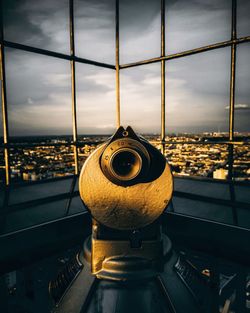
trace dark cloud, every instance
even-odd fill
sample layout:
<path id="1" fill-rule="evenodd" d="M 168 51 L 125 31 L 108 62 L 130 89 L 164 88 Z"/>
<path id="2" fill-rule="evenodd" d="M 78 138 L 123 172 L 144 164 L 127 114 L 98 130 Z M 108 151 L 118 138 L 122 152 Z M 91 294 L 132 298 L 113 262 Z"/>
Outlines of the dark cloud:
<path id="1" fill-rule="evenodd" d="M 230 48 L 225 48 L 223 49 L 215 50 L 187 57 L 174 60 L 167 63 L 167 74 L 172 78 L 186 80 L 186 88 L 192 91 L 193 95 L 203 97 L 205 101 L 207 97 L 221 97 L 226 103 L 229 89 L 230 69 L 230 59 L 231 55 Z"/>
<path id="2" fill-rule="evenodd" d="M 231 2 L 226 0 L 219 1 L 215 0 L 211 0 L 207 1 L 203 0 L 199 1 L 191 1 L 179 0 L 171 6 L 167 5 L 166 22 L 166 40 L 168 44 L 166 44 L 166 50 L 168 54 L 176 53 L 181 51 L 195 48 L 230 39 L 231 33 Z"/>
<path id="3" fill-rule="evenodd" d="M 248 0 L 237 0 L 237 5 L 238 3 L 237 10 L 237 33 L 238 37 L 240 37 L 249 36 L 250 30 L 250 21 L 249 17 L 250 11 L 250 1 Z"/>
<path id="4" fill-rule="evenodd" d="M 101 1 L 93 1 L 87 0 L 81 1 L 77 0 L 75 3 L 75 32 L 76 54 L 82 57 L 106 63 L 115 64 L 115 0 Z"/>
<path id="5" fill-rule="evenodd" d="M 46 0 L 41 1 L 31 0 L 25 0 L 21 1 L 15 0 L 4 0 L 3 10 L 4 20 L 4 35 L 6 40 L 33 46 L 40 48 L 57 51 L 64 53 L 69 53 L 69 21 L 68 14 L 69 10 L 68 5 L 68 0 L 52 0 L 54 1 Z"/>
<path id="6" fill-rule="evenodd" d="M 56 59 L 49 57 L 27 52 L 20 51 L 15 49 L 7 48 L 6 51 L 6 74 L 8 97 L 8 101 L 12 107 L 13 106 L 27 105 L 27 99 L 30 98 L 36 100 L 38 107 L 40 102 L 47 100 L 51 93 L 64 93 L 70 91 L 70 66 L 68 62 L 60 59 Z"/>
<path id="7" fill-rule="evenodd" d="M 40 38 L 46 42 L 50 39 L 45 36 L 38 25 L 32 25 L 29 19 L 29 13 L 24 9 L 22 5 L 25 4 L 25 0 L 23 3 L 17 0 L 12 0 L 8 1 L 3 1 L 3 6 L 4 28 L 4 35 L 6 40 L 13 41 L 18 41 L 22 43 L 30 43 L 31 45 L 30 38 Z"/>

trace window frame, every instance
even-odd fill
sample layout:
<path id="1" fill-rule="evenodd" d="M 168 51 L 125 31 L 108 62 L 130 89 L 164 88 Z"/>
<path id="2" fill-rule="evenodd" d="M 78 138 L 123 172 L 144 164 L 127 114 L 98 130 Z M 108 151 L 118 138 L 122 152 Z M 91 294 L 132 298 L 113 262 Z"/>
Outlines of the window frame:
<path id="1" fill-rule="evenodd" d="M 235 141 L 234 134 L 235 93 L 236 77 L 236 54 L 237 46 L 243 43 L 250 42 L 250 36 L 237 38 L 237 0 L 232 0 L 231 17 L 231 39 L 226 41 L 219 42 L 205 46 L 199 47 L 173 54 L 166 55 L 165 46 L 165 14 L 166 0 L 161 0 L 161 30 L 161 55 L 158 57 L 125 64 L 120 64 L 120 59 L 119 34 L 120 30 L 119 23 L 119 0 L 115 0 L 115 65 L 111 64 L 103 63 L 79 57 L 75 53 L 74 9 L 74 0 L 68 0 L 69 6 L 69 16 L 70 54 L 64 54 L 35 47 L 5 40 L 4 37 L 4 26 L 2 13 L 0 16 L 0 65 L 1 79 L 2 97 L 3 143 L 0 143 L 0 148 L 4 150 L 5 176 L 5 186 L 7 191 L 11 185 L 10 172 L 9 152 L 13 145 L 9 139 L 8 102 L 6 89 L 5 64 L 5 47 L 9 47 L 15 49 L 67 60 L 70 62 L 71 70 L 71 84 L 73 140 L 69 145 L 73 146 L 75 167 L 74 172 L 74 177 L 71 188 L 67 211 L 68 212 L 72 197 L 76 196 L 74 189 L 79 173 L 79 165 L 78 148 L 82 145 L 79 141 L 77 132 L 76 91 L 76 71 L 75 67 L 76 63 L 90 64 L 96 66 L 111 69 L 115 71 L 116 81 L 116 123 L 117 129 L 121 124 L 120 95 L 120 72 L 124 69 L 155 63 L 161 63 L 161 127 L 160 140 L 156 143 L 161 145 L 161 150 L 164 154 L 166 145 L 171 143 L 180 144 L 187 144 L 187 142 L 175 141 L 166 141 L 166 86 L 166 62 L 179 58 L 187 57 L 192 55 L 226 47 L 231 47 L 230 78 L 230 82 L 229 91 L 230 95 L 229 106 L 229 121 L 228 125 L 229 139 L 218 144 L 228 145 L 228 182 L 231 187 L 234 180 L 233 171 L 234 157 L 234 147 L 237 145 L 250 144 L 246 141 Z M 232 207 L 236 208 L 234 192 L 232 188 L 231 195 Z M 237 216 L 236 209 L 234 208 L 235 222 L 237 225 Z M 8 197 L 7 195 L 4 207 L 8 206 Z M 205 141 L 204 144 L 213 144 L 214 142 Z M 203 144 L 203 142 L 192 142 L 192 144 Z M 0 6 L 3 7 L 3 0 L 0 0 Z M 29 147 L 29 145 L 20 145 L 20 147 Z M 39 144 L 36 146 L 44 146 Z M 15 143 L 15 147 L 18 147 Z"/>

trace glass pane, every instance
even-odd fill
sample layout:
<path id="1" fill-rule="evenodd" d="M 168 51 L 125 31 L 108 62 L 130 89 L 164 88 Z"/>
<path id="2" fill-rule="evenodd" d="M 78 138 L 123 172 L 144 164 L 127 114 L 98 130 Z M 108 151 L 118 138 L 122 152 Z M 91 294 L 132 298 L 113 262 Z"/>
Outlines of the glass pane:
<path id="1" fill-rule="evenodd" d="M 48 203 L 38 205 L 30 206 L 26 209 L 22 209 L 11 212 L 11 209 L 6 217 L 4 226 L 0 231 L 2 233 L 6 233 L 41 224 L 47 222 L 52 221 L 56 219 L 65 217 L 66 211 L 67 199 L 61 199 L 63 200 L 51 201 Z M 29 192 L 27 187 L 25 192 Z"/>
<path id="2" fill-rule="evenodd" d="M 243 45 L 238 45 L 237 50 L 236 75 L 235 101 L 235 135 L 240 136 L 244 135 L 249 136 L 250 128 L 250 90 L 249 86 L 250 82 L 250 44 L 241 44 Z"/>
<path id="3" fill-rule="evenodd" d="M 221 181 L 209 180 L 199 180 L 191 178 L 176 176 L 175 174 L 174 186 L 174 190 L 176 191 L 188 193 L 194 195 L 198 195 L 207 197 L 220 199 L 229 200 L 231 199 L 230 194 L 230 187 L 228 183 L 222 183 Z M 223 148 L 225 152 L 225 147 L 223 147 Z M 221 149 L 221 147 L 218 148 Z"/>
<path id="4" fill-rule="evenodd" d="M 235 192 L 235 195 L 236 201 L 241 202 L 250 203 L 250 198 L 249 185 L 247 182 L 246 184 L 242 183 L 237 183 L 239 184 L 235 184 L 234 188 Z"/>
<path id="5" fill-rule="evenodd" d="M 240 145 L 234 146 L 234 156 L 233 173 L 234 179 L 238 181 L 246 180 L 250 180 L 250 147 L 249 143 L 244 145 Z"/>
<path id="6" fill-rule="evenodd" d="M 159 134 L 161 126 L 160 112 L 161 108 L 161 85 L 160 66 L 159 62 L 154 64 L 147 65 L 121 70 L 121 124 L 125 127 L 129 125 L 137 132 L 145 134 Z"/>
<path id="7" fill-rule="evenodd" d="M 13 49 L 6 49 L 6 70 L 7 88 L 8 106 L 9 128 L 10 136 L 30 136 L 53 135 L 67 135 L 72 134 L 71 99 L 71 84 L 70 67 L 69 62 L 59 59 L 20 51 Z"/>
<path id="8" fill-rule="evenodd" d="M 63 146 L 49 145 L 51 146 L 27 147 L 18 147 L 10 149 L 10 161 L 11 175 L 12 181 L 20 182 L 35 181 L 60 177 L 63 177 L 74 174 L 74 160 L 73 151 L 72 147 L 68 146 Z M 51 137 L 51 143 L 53 144 L 54 140 Z"/>
<path id="9" fill-rule="evenodd" d="M 72 181 L 72 177 L 66 177 L 62 179 L 47 180 L 42 182 L 22 183 L 12 185 L 10 191 L 10 196 L 9 203 L 10 207 L 9 212 L 13 209 L 12 205 L 14 205 L 14 210 L 22 210 L 30 207 L 30 201 L 35 201 L 34 205 L 40 205 L 38 199 L 48 203 L 58 200 L 54 196 L 58 197 L 59 196 L 70 191 Z M 19 208 L 16 204 L 22 204 Z M 49 196 L 50 198 L 46 200 Z"/>
<path id="10" fill-rule="evenodd" d="M 238 217 L 238 226 L 243 227 L 249 229 L 250 229 L 250 223 L 249 214 L 249 210 L 245 208 L 236 208 Z M 248 188 L 248 192 L 249 194 L 249 190 Z"/>
<path id="11" fill-rule="evenodd" d="M 237 36 L 239 37 L 250 36 L 250 17 L 249 19 L 250 11 L 250 2 L 247 0 L 237 0 Z"/>
<path id="12" fill-rule="evenodd" d="M 87 210 L 82 201 L 80 197 L 81 196 L 76 196 L 78 197 L 74 197 L 71 202 L 70 207 L 68 214 L 69 215 L 78 214 L 76 213 L 81 213 Z"/>
<path id="13" fill-rule="evenodd" d="M 173 204 L 174 212 L 186 215 L 219 222 L 226 224 L 233 224 L 232 207 L 228 206 L 195 200 L 188 199 L 184 198 L 174 197 L 173 200 Z M 216 192 L 216 188 L 214 188 L 214 192 Z"/>
<path id="14" fill-rule="evenodd" d="M 106 63 L 115 64 L 115 0 L 94 1 L 88 0 L 75 0 L 75 37 L 76 55 L 85 58 Z"/>
<path id="15" fill-rule="evenodd" d="M 21 1 L 13 0 L 3 1 L 4 31 L 4 35 L 6 40 L 36 47 L 68 54 L 69 52 L 69 13 L 68 0 L 52 0 L 54 1 L 46 0 L 41 1 L 31 0 Z"/>
<path id="16" fill-rule="evenodd" d="M 214 178 L 219 179 L 226 179 L 228 174 L 228 154 L 227 145 L 214 144 L 210 145 L 206 144 L 176 144 L 167 144 L 165 148 L 165 154 L 168 161 L 171 166 L 173 174 L 179 176 L 197 176 Z"/>
<path id="17" fill-rule="evenodd" d="M 100 135 L 98 141 L 104 134 L 111 134 L 115 131 L 116 116 L 115 111 L 116 107 L 115 100 L 115 71 L 113 70 L 102 68 L 85 64 L 76 64 L 76 78 L 77 100 L 77 115 L 78 133 L 80 138 L 88 137 L 91 135 Z"/>
<path id="18" fill-rule="evenodd" d="M 202 0 L 194 1 L 179 0 L 175 1 L 166 1 L 166 53 L 170 54 L 203 46 L 222 41 L 229 40 L 231 37 L 231 1 L 224 0 L 220 1 L 214 0 Z"/>
<path id="19" fill-rule="evenodd" d="M 230 65 L 230 48 L 226 48 L 168 61 L 166 67 L 166 132 L 169 134 L 200 134 L 200 137 L 205 136 L 207 140 L 211 137 L 222 137 L 221 139 L 227 136 L 228 126 L 228 116 Z"/>
<path id="20" fill-rule="evenodd" d="M 143 0 L 133 1 L 121 0 L 120 3 L 120 63 L 122 64 L 154 57 L 160 56 L 160 40 L 161 36 L 160 29 L 161 29 L 160 22 L 160 1 Z"/>

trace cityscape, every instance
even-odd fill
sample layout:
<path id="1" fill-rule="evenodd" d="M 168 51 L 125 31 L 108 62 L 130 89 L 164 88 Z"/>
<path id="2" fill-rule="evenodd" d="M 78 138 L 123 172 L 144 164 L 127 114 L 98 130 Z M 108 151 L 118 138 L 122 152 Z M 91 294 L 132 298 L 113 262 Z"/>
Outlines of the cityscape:
<path id="1" fill-rule="evenodd" d="M 37 137 L 15 137 L 12 141 L 12 146 L 9 150 L 10 173 L 12 182 L 33 181 L 62 177 L 74 174 L 75 168 L 75 164 L 72 140 L 72 136 L 41 136 Z M 226 139 L 227 134 L 223 133 L 205 133 L 201 134 L 171 134 L 166 137 L 166 143 L 164 146 L 164 153 L 171 167 L 173 174 L 177 176 L 205 177 L 219 179 L 227 179 L 228 173 L 228 144 L 223 143 Z M 234 153 L 233 174 L 234 180 L 250 180 L 250 133 L 238 133 L 234 141 L 243 140 L 247 143 L 243 145 L 237 144 L 234 145 Z M 78 138 L 78 146 L 79 166 L 81 168 L 90 153 L 94 151 L 96 147 L 109 138 L 109 135 L 83 135 Z M 162 150 L 162 146 L 159 135 L 145 135 L 143 136 L 159 149 Z M 0 172 L 1 182 L 4 182 L 5 171 L 3 149 L 0 149 Z"/>

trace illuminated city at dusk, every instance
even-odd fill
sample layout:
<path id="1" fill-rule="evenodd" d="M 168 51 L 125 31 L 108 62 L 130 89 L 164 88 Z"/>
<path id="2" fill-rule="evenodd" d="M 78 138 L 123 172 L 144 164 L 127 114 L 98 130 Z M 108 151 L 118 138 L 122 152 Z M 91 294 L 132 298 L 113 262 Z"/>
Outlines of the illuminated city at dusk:
<path id="1" fill-rule="evenodd" d="M 185 176 L 196 176 L 221 179 L 226 179 L 228 174 L 228 149 L 226 144 L 216 144 L 216 142 L 224 140 L 226 134 L 218 133 L 195 134 L 183 134 L 167 136 L 165 141 L 170 142 L 165 145 L 165 155 L 171 166 L 174 175 Z M 11 176 L 14 182 L 23 181 L 35 181 L 39 180 L 73 175 L 75 166 L 73 150 L 69 136 L 46 136 L 42 137 L 22 137 L 22 144 L 29 144 L 29 143 L 42 145 L 42 147 L 24 148 L 12 148 L 10 152 L 10 160 Z M 250 179 L 250 152 L 248 146 L 238 145 L 235 150 L 234 161 L 234 175 L 236 180 L 246 180 Z M 86 159 L 95 148 L 110 137 L 106 135 L 87 135 L 85 136 L 79 136 L 79 146 L 78 151 L 80 168 Z M 160 150 L 161 146 L 159 138 L 159 135 L 144 135 L 148 140 Z M 245 137 L 248 141 L 250 138 L 250 134 L 238 134 L 238 139 Z M 2 176 L 4 176 L 4 164 L 1 164 Z M 15 145 L 19 142 L 21 138 L 16 138 Z M 213 143 L 205 144 L 207 140 Z"/>

